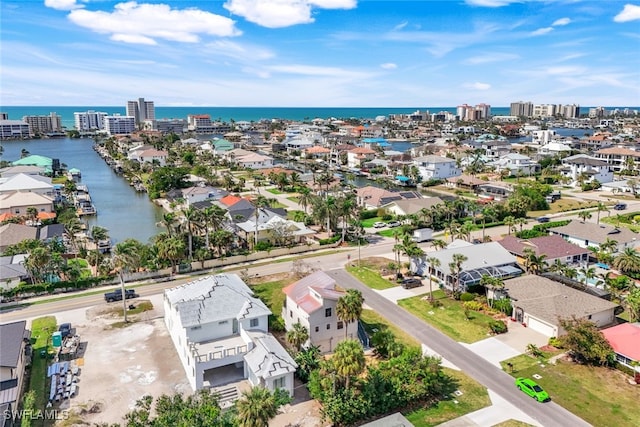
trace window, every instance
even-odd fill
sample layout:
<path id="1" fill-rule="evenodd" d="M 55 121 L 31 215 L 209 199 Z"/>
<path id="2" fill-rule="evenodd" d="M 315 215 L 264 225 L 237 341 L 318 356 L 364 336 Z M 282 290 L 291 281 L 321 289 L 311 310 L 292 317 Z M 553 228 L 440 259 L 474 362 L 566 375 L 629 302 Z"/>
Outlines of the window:
<path id="1" fill-rule="evenodd" d="M 326 327 L 327 330 L 330 330 L 330 324 L 327 324 Z"/>
<path id="2" fill-rule="evenodd" d="M 274 389 L 278 389 L 278 388 L 282 389 L 285 387 L 286 383 L 286 379 L 285 377 L 281 377 L 274 380 L 273 383 Z"/>
<path id="3" fill-rule="evenodd" d="M 317 326 L 316 325 L 315 330 L 316 333 L 319 332 L 319 326 Z"/>
<path id="4" fill-rule="evenodd" d="M 293 317 L 292 310 L 289 311 L 290 318 L 292 318 Z"/>
<path id="5" fill-rule="evenodd" d="M 199 324 L 198 326 L 194 326 L 189 329 L 193 330 L 197 330 L 201 329 L 201 327 Z"/>
<path id="6" fill-rule="evenodd" d="M 224 321 L 222 321 L 218 322 L 219 325 L 228 324 L 228 321 L 226 320 Z"/>
<path id="7" fill-rule="evenodd" d="M 337 324 L 337 329 L 339 330 L 343 329 L 344 325 L 342 321 L 339 321 Z"/>
<path id="8" fill-rule="evenodd" d="M 326 308 L 325 311 L 325 317 L 331 317 L 332 315 L 332 309 L 330 308 Z"/>
<path id="9" fill-rule="evenodd" d="M 258 327 L 259 325 L 259 319 L 250 319 L 250 327 Z"/>

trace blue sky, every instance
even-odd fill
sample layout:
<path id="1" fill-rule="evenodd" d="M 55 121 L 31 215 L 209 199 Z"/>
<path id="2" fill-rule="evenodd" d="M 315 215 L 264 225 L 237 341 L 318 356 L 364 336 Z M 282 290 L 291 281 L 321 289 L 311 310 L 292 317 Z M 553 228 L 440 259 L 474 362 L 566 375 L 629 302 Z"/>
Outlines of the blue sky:
<path id="1" fill-rule="evenodd" d="M 213 1 L 3 0 L 0 4 L 0 105 L 123 105 L 127 100 L 143 97 L 159 106 L 216 106 L 419 107 L 485 103 L 501 107 L 519 99 L 536 103 L 575 103 L 585 106 L 640 106 L 640 1 L 522 0 L 442 0 L 387 1 L 367 0 L 225 0 Z"/>

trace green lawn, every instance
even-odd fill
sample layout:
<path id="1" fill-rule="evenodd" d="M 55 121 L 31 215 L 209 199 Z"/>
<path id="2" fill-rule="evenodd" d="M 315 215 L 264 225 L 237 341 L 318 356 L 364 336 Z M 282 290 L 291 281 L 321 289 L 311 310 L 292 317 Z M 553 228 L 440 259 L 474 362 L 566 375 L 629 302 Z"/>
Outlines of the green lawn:
<path id="1" fill-rule="evenodd" d="M 278 281 L 268 282 L 259 284 L 251 285 L 251 288 L 256 296 L 268 306 L 274 314 L 280 315 L 281 314 L 285 299 L 285 295 L 281 290 L 292 282 L 281 280 Z"/>
<path id="2" fill-rule="evenodd" d="M 398 285 L 387 280 L 381 277 L 380 274 L 366 267 L 357 267 L 347 266 L 346 269 L 352 275 L 371 288 L 377 290 L 381 290 L 388 289 L 394 287 Z"/>
<path id="3" fill-rule="evenodd" d="M 472 311 L 468 321 L 465 316 L 461 301 L 456 301 L 446 296 L 443 291 L 439 290 L 434 292 L 434 297 L 442 303 L 441 307 L 434 308 L 427 300 L 422 300 L 423 296 L 418 296 L 398 301 L 398 304 L 407 310 L 435 327 L 456 341 L 467 343 L 472 343 L 488 337 L 490 331 L 489 324 L 493 319 L 488 315 L 478 312 Z"/>
<path id="4" fill-rule="evenodd" d="M 287 199 L 295 203 L 299 203 L 300 199 L 300 197 L 296 196 L 291 196 L 287 197 Z"/>
<path id="5" fill-rule="evenodd" d="M 377 234 L 384 237 L 394 237 L 394 228 L 390 228 L 392 229 L 388 229 L 375 233 Z"/>
<path id="6" fill-rule="evenodd" d="M 569 211 L 588 208 L 593 208 L 597 206 L 598 201 L 584 201 L 576 199 L 563 198 L 553 203 L 549 203 L 549 209 L 547 210 L 532 211 L 528 212 L 528 216 L 533 217 L 537 217 L 542 216 L 549 214 Z M 601 212 L 601 218 L 606 215 L 606 212 Z M 592 214 L 595 219 L 596 213 L 594 211 Z"/>
<path id="7" fill-rule="evenodd" d="M 420 343 L 407 333 L 393 324 L 386 321 L 386 319 L 373 310 L 363 309 L 361 316 L 361 321 L 368 335 L 372 336 L 377 330 L 388 329 L 393 333 L 397 340 L 399 342 L 409 347 L 420 347 Z"/>
<path id="8" fill-rule="evenodd" d="M 283 192 L 275 188 L 265 190 L 275 195 L 279 195 L 284 193 Z"/>
<path id="9" fill-rule="evenodd" d="M 361 225 L 366 228 L 371 228 L 375 222 L 380 222 L 382 221 L 382 217 L 375 217 L 367 219 L 361 221 Z"/>
<path id="10" fill-rule="evenodd" d="M 40 356 L 41 351 L 48 353 L 53 350 L 50 339 L 53 332 L 57 330 L 57 322 L 55 316 L 48 316 L 34 319 L 31 326 L 32 335 L 32 348 L 33 353 L 28 391 L 32 389 L 35 393 L 35 408 L 43 411 L 48 400 L 49 393 L 46 376 L 47 372 L 48 358 Z"/>
<path id="11" fill-rule="evenodd" d="M 413 411 L 408 413 L 404 413 L 405 417 L 416 427 L 425 427 L 434 426 L 483 408 L 489 406 L 491 402 L 486 389 L 478 383 L 461 372 L 453 370 L 447 368 L 443 368 L 446 374 L 456 379 L 459 385 L 458 390 L 462 392 L 462 395 L 453 397 L 449 399 L 440 401 L 434 406 Z"/>
<path id="12" fill-rule="evenodd" d="M 581 365 L 561 360 L 554 365 L 544 363 L 544 368 L 534 359 L 525 355 L 508 360 L 514 365 L 514 372 L 508 372 L 515 377 L 530 377 L 534 374 L 538 374 L 542 377 L 536 380 L 550 395 L 553 401 L 595 426 L 631 427 L 640 425 L 640 387 L 628 383 L 628 377 L 619 371 L 606 368 Z"/>

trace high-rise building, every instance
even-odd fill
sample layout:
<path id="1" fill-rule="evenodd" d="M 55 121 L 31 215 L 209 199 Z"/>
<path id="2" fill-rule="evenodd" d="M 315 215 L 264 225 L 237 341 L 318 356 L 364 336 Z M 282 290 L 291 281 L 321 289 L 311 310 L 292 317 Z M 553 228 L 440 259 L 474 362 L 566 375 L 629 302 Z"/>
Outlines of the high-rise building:
<path id="1" fill-rule="evenodd" d="M 527 117 L 531 117 L 533 112 L 533 103 L 529 102 L 517 101 L 519 102 L 514 102 L 510 104 L 510 115 L 512 116 Z"/>
<path id="2" fill-rule="evenodd" d="M 533 114 L 531 114 L 535 117 L 552 117 L 556 115 L 556 105 L 554 104 L 536 104 L 533 108 Z"/>
<path id="3" fill-rule="evenodd" d="M 112 116 L 105 116 L 105 129 L 109 135 L 120 135 L 129 134 L 133 133 L 136 129 L 136 122 L 134 116 L 121 116 L 117 114 Z"/>
<path id="4" fill-rule="evenodd" d="M 23 121 L 29 125 L 31 134 L 34 135 L 43 135 L 63 132 L 61 117 L 54 112 L 47 116 L 44 115 L 38 116 L 33 115 L 23 116 Z"/>
<path id="5" fill-rule="evenodd" d="M 146 102 L 144 98 L 140 98 L 136 101 L 128 101 L 126 108 L 126 115 L 129 116 L 134 117 L 136 125 L 146 120 L 155 120 L 155 110 L 153 101 L 147 101 Z"/>
<path id="6" fill-rule="evenodd" d="M 75 126 L 76 130 L 83 132 L 87 132 L 105 129 L 105 118 L 108 114 L 104 112 L 96 112 L 92 110 L 89 110 L 85 112 L 74 112 Z"/>
<path id="7" fill-rule="evenodd" d="M 566 105 L 562 106 L 562 113 L 563 117 L 568 118 L 578 118 L 580 115 L 580 109 L 579 105 L 573 104 L 569 105 Z"/>
<path id="8" fill-rule="evenodd" d="M 491 106 L 487 104 L 483 103 L 481 103 L 475 106 L 475 120 L 484 120 L 490 118 L 491 114 Z"/>

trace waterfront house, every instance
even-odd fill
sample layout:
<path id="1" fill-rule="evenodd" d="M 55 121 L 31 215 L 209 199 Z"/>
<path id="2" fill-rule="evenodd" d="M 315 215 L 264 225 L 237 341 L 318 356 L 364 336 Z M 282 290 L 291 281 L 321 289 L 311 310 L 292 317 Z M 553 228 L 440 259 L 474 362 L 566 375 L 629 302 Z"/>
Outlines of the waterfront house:
<path id="1" fill-rule="evenodd" d="M 571 152 L 571 148 L 569 145 L 559 142 L 553 141 L 538 148 L 538 153 L 543 156 L 563 156 Z"/>
<path id="2" fill-rule="evenodd" d="M 42 168 L 47 175 L 51 174 L 55 171 L 53 171 L 54 160 L 48 157 L 39 155 L 29 155 L 29 156 L 21 158 L 11 163 L 14 166 L 34 166 Z"/>
<path id="3" fill-rule="evenodd" d="M 340 341 L 347 339 L 358 339 L 358 322 L 351 322 L 346 324 L 337 317 L 337 301 L 347 293 L 338 288 L 335 280 L 323 271 L 317 271 L 282 289 L 286 296 L 282 312 L 286 330 L 291 330 L 294 324 L 299 323 L 308 330 L 309 338 L 303 346 L 318 346 L 323 353 L 332 352 Z"/>
<path id="4" fill-rule="evenodd" d="M 474 244 L 460 240 L 455 240 L 447 248 L 419 256 L 412 256 L 410 262 L 410 269 L 412 273 L 422 276 L 432 276 L 443 287 L 451 290 L 455 288 L 457 276 L 459 276 L 459 291 L 464 291 L 470 286 L 479 284 L 482 276 L 486 275 L 503 279 L 517 276 L 523 273 L 518 266 L 516 257 L 510 253 L 497 242 Z M 454 254 L 462 254 L 467 258 L 461 265 L 461 270 L 458 275 L 450 267 Z M 434 257 L 440 261 L 440 265 L 436 268 L 428 262 L 429 257 Z"/>
<path id="5" fill-rule="evenodd" d="M 584 154 L 579 154 L 562 159 L 562 166 L 560 169 L 561 175 L 569 181 L 570 185 L 576 187 L 582 184 L 597 181 L 602 184 L 613 181 L 614 174 L 613 169 L 607 162 Z"/>
<path id="6" fill-rule="evenodd" d="M 357 204 L 366 209 L 377 209 L 394 201 L 404 199 L 415 199 L 423 197 L 418 192 L 412 191 L 393 191 L 371 186 L 367 186 L 355 189 Z"/>
<path id="7" fill-rule="evenodd" d="M 253 386 L 262 386 L 272 391 L 282 389 L 293 395 L 294 375 L 297 365 L 280 343 L 268 331 L 268 317 L 271 311 L 236 274 L 219 274 L 204 277 L 165 291 L 164 296 L 165 323 L 175 346 L 190 384 L 193 390 L 218 386 L 243 379 L 248 379 Z"/>
<path id="8" fill-rule="evenodd" d="M 424 156 L 413 158 L 413 165 L 417 167 L 421 178 L 423 181 L 436 180 L 434 179 L 443 180 L 452 177 L 458 176 L 462 174 L 462 170 L 457 167 L 455 159 L 432 155 Z"/>
<path id="9" fill-rule="evenodd" d="M 425 197 L 421 198 L 416 198 L 395 200 L 381 206 L 387 212 L 394 215 L 406 216 L 411 215 L 420 216 L 422 210 L 428 211 L 432 208 L 436 206 L 444 203 L 443 200 L 438 197 Z"/>
<path id="10" fill-rule="evenodd" d="M 143 163 L 156 163 L 161 167 L 166 165 L 166 161 L 168 156 L 168 152 L 164 150 L 158 150 L 154 148 L 144 147 L 137 147 L 129 151 L 128 155 L 128 159 L 137 161 L 142 164 Z"/>
<path id="11" fill-rule="evenodd" d="M 7 179 L 17 175 L 22 174 L 32 176 L 37 176 L 45 174 L 45 168 L 40 166 L 30 165 L 17 165 L 15 166 L 11 166 L 0 169 L 0 178 Z M 51 180 L 48 181 L 51 182 Z"/>
<path id="12" fill-rule="evenodd" d="M 53 197 L 54 193 L 54 187 L 51 182 L 51 178 L 40 175 L 28 175 L 20 172 L 19 174 L 10 176 L 6 178 L 0 178 L 0 195 L 16 192 L 38 194 Z"/>
<path id="13" fill-rule="evenodd" d="M 18 409 L 18 402 L 21 397 L 26 375 L 25 374 L 25 367 L 29 365 L 32 356 L 30 343 L 31 333 L 26 327 L 26 320 L 14 322 L 0 325 L 0 405 L 7 404 L 11 405 L 14 409 Z"/>
<path id="14" fill-rule="evenodd" d="M 246 155 L 235 157 L 234 162 L 239 166 L 243 168 L 250 169 L 264 169 L 273 167 L 273 158 L 268 156 L 252 152 Z"/>
<path id="15" fill-rule="evenodd" d="M 361 168 L 362 164 L 375 158 L 376 151 L 370 148 L 366 147 L 357 147 L 347 151 L 347 166 L 350 168 Z"/>
<path id="16" fill-rule="evenodd" d="M 54 200 L 53 197 L 37 193 L 17 191 L 0 194 L 0 214 L 8 214 L 11 216 L 21 216 L 28 218 L 30 208 L 35 208 L 38 215 L 43 219 L 55 218 Z"/>
<path id="17" fill-rule="evenodd" d="M 514 189 L 512 184 L 506 182 L 498 181 L 491 181 L 478 185 L 477 190 L 480 195 L 484 196 L 493 200 L 498 200 L 498 201 L 506 199 L 509 195 L 513 193 Z"/>
<path id="18" fill-rule="evenodd" d="M 520 264 L 524 264 L 527 249 L 532 251 L 536 256 L 545 255 L 545 261 L 547 265 L 552 265 L 557 259 L 564 264 L 577 264 L 587 262 L 592 252 L 588 249 L 569 242 L 560 236 L 556 235 L 543 236 L 529 239 L 522 239 L 511 235 L 507 235 L 497 242 L 512 254 L 516 256 Z"/>
<path id="19" fill-rule="evenodd" d="M 615 313 L 618 305 L 606 300 L 572 288 L 539 275 L 525 275 L 504 281 L 505 288 L 513 306 L 513 316 L 516 321 L 548 337 L 558 337 L 565 333 L 560 324 L 560 319 L 570 319 L 574 317 L 578 319 L 586 319 L 594 323 L 599 327 L 604 327 L 615 322 Z"/>
<path id="20" fill-rule="evenodd" d="M 636 247 L 638 243 L 638 234 L 625 227 L 616 227 L 609 225 L 590 222 L 585 222 L 577 220 L 572 220 L 568 225 L 548 229 L 550 234 L 558 235 L 570 242 L 583 248 L 592 247 L 597 248 L 608 239 L 616 241 L 618 251 L 622 251 L 628 247 Z"/>

